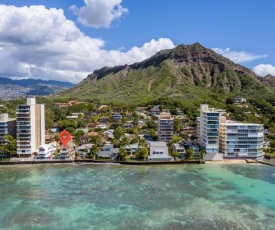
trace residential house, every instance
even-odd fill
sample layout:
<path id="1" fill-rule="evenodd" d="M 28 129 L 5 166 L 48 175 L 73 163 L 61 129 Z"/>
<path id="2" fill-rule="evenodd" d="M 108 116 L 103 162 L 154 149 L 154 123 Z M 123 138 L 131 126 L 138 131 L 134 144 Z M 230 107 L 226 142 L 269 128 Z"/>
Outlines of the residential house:
<path id="1" fill-rule="evenodd" d="M 108 123 L 109 119 L 107 116 L 101 116 L 98 120 L 99 123 Z"/>
<path id="2" fill-rule="evenodd" d="M 156 142 L 150 142 L 149 144 L 150 150 L 150 154 L 147 159 L 147 161 L 172 161 L 173 159 L 169 154 L 168 147 L 166 142 L 162 142 L 158 141 Z"/>
<path id="3" fill-rule="evenodd" d="M 132 121 L 127 121 L 123 126 L 124 129 L 129 129 L 133 128 L 133 124 Z"/>
<path id="4" fill-rule="evenodd" d="M 112 117 L 113 120 L 118 120 L 122 119 L 122 115 L 117 113 L 115 114 L 113 114 Z"/>
<path id="5" fill-rule="evenodd" d="M 175 152 L 179 153 L 179 158 L 184 159 L 186 158 L 186 154 L 185 149 L 183 145 L 184 144 L 179 143 L 175 143 L 173 144 L 172 145 L 172 151 Z"/>
<path id="6" fill-rule="evenodd" d="M 113 148 L 113 145 L 106 145 L 97 153 L 97 157 L 100 158 L 110 158 L 115 159 L 117 157 L 119 150 L 119 148 Z"/>
<path id="7" fill-rule="evenodd" d="M 95 128 L 100 129 L 106 129 L 107 127 L 107 125 L 105 124 L 98 124 L 98 126 L 97 124 Z"/>
<path id="8" fill-rule="evenodd" d="M 135 144 L 130 144 L 123 147 L 123 149 L 127 150 L 127 153 L 131 156 L 135 155 L 136 151 L 142 147 L 137 144 L 139 143 L 133 143 Z"/>

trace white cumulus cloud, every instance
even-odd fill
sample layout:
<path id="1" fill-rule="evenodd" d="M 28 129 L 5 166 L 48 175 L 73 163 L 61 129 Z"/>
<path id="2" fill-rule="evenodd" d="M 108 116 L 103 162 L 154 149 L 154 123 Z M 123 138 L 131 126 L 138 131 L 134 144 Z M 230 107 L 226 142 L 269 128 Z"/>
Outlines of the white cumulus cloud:
<path id="1" fill-rule="evenodd" d="M 213 48 L 213 49 L 215 52 L 220 54 L 228 58 L 236 63 L 240 63 L 252 61 L 257 59 L 267 57 L 267 55 L 266 54 L 262 55 L 254 54 L 243 51 L 233 51 L 229 48 L 224 49 L 218 48 Z"/>
<path id="2" fill-rule="evenodd" d="M 69 81 L 77 83 L 94 70 L 106 66 L 129 64 L 146 59 L 160 50 L 173 48 L 175 46 L 171 40 L 167 38 L 153 39 L 140 47 L 134 47 L 127 51 L 118 50 L 104 50 L 105 42 L 101 39 L 85 36 L 73 22 L 65 18 L 63 10 L 52 8 L 48 9 L 43 6 L 17 7 L 14 6 L 0 5 L 0 68 L 0 76 L 5 77 L 36 78 L 36 79 Z"/>
<path id="3" fill-rule="evenodd" d="M 275 75 L 275 67 L 269 64 L 260 64 L 256 66 L 253 69 L 254 72 L 259 75 L 263 77 L 269 74 L 273 75 L 274 77 Z"/>
<path id="4" fill-rule="evenodd" d="M 124 14 L 128 12 L 128 9 L 123 7 L 121 4 L 122 0 L 84 0 L 85 5 L 79 8 L 74 5 L 69 8 L 78 16 L 78 22 L 86 26 L 97 28 L 105 27 L 106 28 L 110 27 L 111 22 L 117 19 L 118 19 Z"/>

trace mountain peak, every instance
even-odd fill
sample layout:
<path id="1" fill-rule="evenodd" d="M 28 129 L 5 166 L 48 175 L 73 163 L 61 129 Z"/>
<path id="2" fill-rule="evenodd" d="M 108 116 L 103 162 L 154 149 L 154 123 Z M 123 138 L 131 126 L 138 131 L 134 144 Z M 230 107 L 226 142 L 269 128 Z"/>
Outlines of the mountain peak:
<path id="1" fill-rule="evenodd" d="M 267 87 L 273 87 L 272 80 L 271 82 L 259 77 L 252 71 L 243 66 L 239 65 L 210 49 L 206 48 L 198 42 L 190 45 L 181 44 L 172 49 L 162 50 L 146 60 L 129 65 L 124 65 L 112 67 L 105 67 L 95 71 L 91 74 L 72 90 L 65 92 L 69 96 L 84 99 L 89 93 L 89 98 L 94 98 L 103 102 L 110 101 L 133 101 L 138 102 L 142 100 L 153 100 L 164 97 L 177 97 L 181 98 L 192 97 L 196 94 L 206 95 L 210 95 L 223 92 L 223 96 L 232 93 L 243 96 L 251 95 L 251 92 L 258 92 L 259 90 L 268 91 Z"/>

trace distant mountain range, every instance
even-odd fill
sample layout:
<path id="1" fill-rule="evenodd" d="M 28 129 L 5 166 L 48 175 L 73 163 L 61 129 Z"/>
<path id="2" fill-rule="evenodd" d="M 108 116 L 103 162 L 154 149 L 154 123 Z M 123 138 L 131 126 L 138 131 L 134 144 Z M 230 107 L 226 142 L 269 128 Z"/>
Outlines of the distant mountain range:
<path id="1" fill-rule="evenodd" d="M 0 98 L 3 100 L 7 100 L 15 98 L 23 97 L 33 95 L 47 95 L 54 94 L 56 93 L 72 87 L 75 85 L 69 82 L 64 82 L 52 80 L 46 81 L 47 80 L 33 79 L 28 79 L 14 80 L 7 78 L 0 78 Z"/>
<path id="2" fill-rule="evenodd" d="M 199 42 L 192 45 L 180 45 L 172 49 L 160 51 L 150 58 L 140 62 L 129 65 L 110 67 L 106 67 L 96 70 L 81 82 L 72 88 L 61 93 L 63 95 L 73 98 L 83 100 L 89 99 L 101 102 L 111 102 L 142 103 L 153 102 L 158 100 L 167 98 L 194 101 L 207 102 L 211 99 L 225 101 L 226 97 L 236 96 L 264 98 L 275 98 L 274 88 L 275 86 L 275 77 L 271 75 L 262 78 L 246 67 L 237 64 L 210 49 L 204 48 Z"/>

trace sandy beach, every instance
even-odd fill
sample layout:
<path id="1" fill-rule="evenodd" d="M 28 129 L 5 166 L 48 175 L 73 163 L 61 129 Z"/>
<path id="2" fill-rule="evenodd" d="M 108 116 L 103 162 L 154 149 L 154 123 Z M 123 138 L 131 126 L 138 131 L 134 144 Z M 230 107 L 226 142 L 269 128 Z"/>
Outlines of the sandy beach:
<path id="1" fill-rule="evenodd" d="M 246 160 L 240 159 L 225 159 L 227 160 L 215 161 L 205 161 L 206 164 L 247 164 Z"/>

